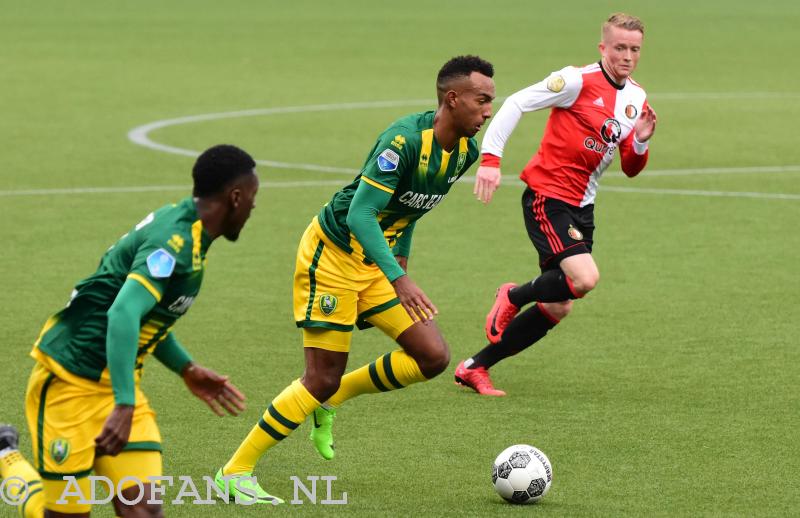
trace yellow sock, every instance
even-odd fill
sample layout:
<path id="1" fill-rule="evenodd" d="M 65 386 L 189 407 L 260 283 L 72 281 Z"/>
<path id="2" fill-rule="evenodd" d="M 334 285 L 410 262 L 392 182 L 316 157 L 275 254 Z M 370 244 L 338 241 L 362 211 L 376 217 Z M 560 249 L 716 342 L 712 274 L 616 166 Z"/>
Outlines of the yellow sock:
<path id="1" fill-rule="evenodd" d="M 302 423 L 320 404 L 299 381 L 295 380 L 291 385 L 286 388 L 274 399 L 257 424 L 253 428 L 223 469 L 223 474 L 252 473 L 258 460 L 266 451 L 280 442 Z"/>
<path id="2" fill-rule="evenodd" d="M 415 360 L 402 350 L 397 350 L 386 354 L 369 364 L 361 367 L 343 376 L 341 382 L 339 390 L 326 402 L 332 406 L 337 407 L 347 400 L 362 394 L 383 392 L 402 388 L 410 384 L 427 380 L 421 372 Z"/>
<path id="3" fill-rule="evenodd" d="M 40 475 L 24 458 L 16 449 L 0 458 L 0 478 L 6 480 L 5 496 L 15 499 L 27 485 L 25 500 L 18 503 L 18 509 L 19 515 L 25 518 L 42 518 L 44 514 L 44 495 Z M 18 478 L 25 482 L 17 484 L 13 481 L 7 481 L 11 478 Z"/>

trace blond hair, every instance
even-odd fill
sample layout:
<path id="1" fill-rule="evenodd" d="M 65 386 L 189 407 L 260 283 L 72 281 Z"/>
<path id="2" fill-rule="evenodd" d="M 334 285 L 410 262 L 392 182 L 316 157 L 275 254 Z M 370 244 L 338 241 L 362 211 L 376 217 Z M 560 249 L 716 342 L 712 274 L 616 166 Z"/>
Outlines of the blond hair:
<path id="1" fill-rule="evenodd" d="M 610 27 L 615 27 L 633 31 L 638 31 L 644 35 L 644 25 L 640 19 L 634 16 L 624 13 L 619 12 L 611 15 L 602 27 L 601 38 L 604 38 Z"/>

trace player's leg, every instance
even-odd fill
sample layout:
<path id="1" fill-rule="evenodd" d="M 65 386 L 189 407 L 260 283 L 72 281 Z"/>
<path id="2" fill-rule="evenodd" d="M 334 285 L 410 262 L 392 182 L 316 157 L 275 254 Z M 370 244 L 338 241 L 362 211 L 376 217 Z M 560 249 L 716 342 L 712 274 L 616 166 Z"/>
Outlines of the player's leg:
<path id="1" fill-rule="evenodd" d="M 302 378 L 293 382 L 277 396 L 225 466 L 218 472 L 216 477 L 218 485 L 235 495 L 237 479 L 251 477 L 257 461 L 270 449 L 278 444 L 300 425 L 319 405 L 320 399 L 325 400 L 336 392 L 347 362 L 347 351 L 331 350 L 335 348 L 344 349 L 349 348 L 350 333 L 321 329 L 303 329 L 304 339 L 306 368 Z M 256 483 L 248 487 L 258 492 L 260 502 L 273 503 L 283 501 L 266 493 Z"/>
<path id="2" fill-rule="evenodd" d="M 109 479 L 114 488 L 115 495 L 112 502 L 118 517 L 125 518 L 156 518 L 163 517 L 162 505 L 158 502 L 165 497 L 154 492 L 150 477 L 159 477 L 163 475 L 161 445 L 161 435 L 156 422 L 156 417 L 145 395 L 138 386 L 136 392 L 136 401 L 128 443 L 117 456 L 102 455 L 95 458 L 94 469 L 96 473 Z"/>
<path id="3" fill-rule="evenodd" d="M 359 327 L 375 326 L 397 342 L 401 348 L 383 355 L 375 360 L 348 373 L 342 378 L 339 390 L 326 403 L 336 408 L 347 400 L 362 394 L 384 392 L 403 388 L 411 384 L 427 380 L 436 376 L 446 368 L 449 361 L 449 349 L 435 323 L 414 322 L 399 302 L 392 286 L 380 272 L 368 287 L 359 294 Z"/>
<path id="4" fill-rule="evenodd" d="M 165 497 L 153 491 L 153 487 L 149 477 L 162 477 L 162 456 L 160 451 L 150 450 L 124 450 L 119 455 L 113 456 L 104 455 L 96 458 L 94 467 L 97 474 L 109 479 L 114 488 L 115 495 L 112 501 L 117 516 L 123 518 L 160 518 L 164 516 L 161 503 L 147 503 L 163 499 Z M 122 500 L 117 493 L 121 491 Z M 135 422 L 133 428 L 137 427 Z"/>
<path id="5" fill-rule="evenodd" d="M 1 424 L 0 429 L 0 481 L 4 481 L 4 496 L 14 502 L 18 509 L 19 516 L 26 518 L 42 518 L 44 510 L 44 498 L 40 475 L 18 450 L 18 432 L 12 425 Z"/>
<path id="6" fill-rule="evenodd" d="M 572 310 L 572 299 L 580 298 L 593 289 L 600 277 L 590 252 L 593 242 L 593 207 L 575 208 L 558 200 L 547 199 L 526 188 L 522 198 L 524 220 L 531 240 L 538 252 L 543 273 L 532 281 L 515 287 L 503 286 L 487 319 L 487 336 L 491 342 L 482 350 L 459 364 L 456 370 L 456 383 L 472 388 L 480 394 L 500 396 L 506 393 L 495 389 L 489 376 L 488 369 L 503 359 L 517 354 L 540 340 Z M 521 307 L 536 301 L 535 305 L 518 314 Z"/>
<path id="7" fill-rule="evenodd" d="M 78 517 L 90 516 L 91 506 L 87 501 L 90 497 L 90 485 L 87 477 L 91 472 L 94 453 L 94 439 L 102 428 L 106 396 L 86 387 L 79 387 L 56 376 L 38 362 L 34 367 L 27 387 L 25 408 L 33 449 L 32 463 L 41 477 L 41 493 L 46 516 L 57 517 L 63 516 Z M 108 389 L 108 403 L 113 407 L 113 395 Z"/>

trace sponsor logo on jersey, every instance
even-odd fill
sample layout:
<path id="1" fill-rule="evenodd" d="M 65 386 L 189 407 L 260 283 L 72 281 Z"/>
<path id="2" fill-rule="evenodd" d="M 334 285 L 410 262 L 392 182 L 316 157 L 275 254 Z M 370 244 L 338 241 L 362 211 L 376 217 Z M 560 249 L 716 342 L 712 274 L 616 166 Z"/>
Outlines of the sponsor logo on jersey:
<path id="1" fill-rule="evenodd" d="M 602 155 L 606 153 L 613 153 L 616 147 L 616 144 L 605 144 L 600 140 L 594 137 L 589 136 L 585 138 L 584 142 L 584 146 L 588 149 Z"/>
<path id="2" fill-rule="evenodd" d="M 378 156 L 377 161 L 379 169 L 384 172 L 390 172 L 396 170 L 398 166 L 399 162 L 399 155 L 395 152 L 390 149 L 386 149 Z"/>
<path id="3" fill-rule="evenodd" d="M 612 118 L 607 118 L 604 122 L 600 129 L 600 134 L 603 140 L 607 143 L 615 143 L 619 140 L 622 131 L 620 123 L 616 119 Z"/>
<path id="4" fill-rule="evenodd" d="M 185 243 L 185 240 L 181 236 L 177 234 L 173 234 L 171 238 L 167 241 L 167 245 L 171 247 L 176 253 L 180 253 L 181 250 Z"/>
<path id="5" fill-rule="evenodd" d="M 395 146 L 398 150 L 402 150 L 403 145 L 407 142 L 404 136 L 400 134 L 399 134 L 397 135 L 396 135 L 391 143 L 391 145 Z"/>
<path id="6" fill-rule="evenodd" d="M 320 295 L 319 304 L 320 309 L 322 313 L 326 316 L 328 316 L 334 312 L 338 304 L 338 300 L 336 296 L 329 294 L 325 293 Z"/>
<path id="7" fill-rule="evenodd" d="M 567 234 L 574 240 L 579 241 L 583 239 L 583 234 L 577 229 L 571 225 L 570 225 Z"/>
<path id="8" fill-rule="evenodd" d="M 597 99 L 593 101 L 593 104 L 600 107 L 604 107 L 604 101 L 602 97 L 598 97 Z"/>
<path id="9" fill-rule="evenodd" d="M 636 107 L 632 104 L 628 104 L 625 108 L 625 114 L 628 119 L 633 119 L 637 116 L 638 112 Z"/>
<path id="10" fill-rule="evenodd" d="M 408 190 L 399 197 L 399 201 L 410 208 L 419 209 L 430 210 L 440 203 L 444 197 L 444 195 L 416 193 Z"/>
<path id="11" fill-rule="evenodd" d="M 162 248 L 160 248 L 149 255 L 146 261 L 150 274 L 155 278 L 168 278 L 172 273 L 176 264 L 176 259 L 168 252 Z"/>
<path id="12" fill-rule="evenodd" d="M 54 462 L 59 465 L 66 461 L 71 451 L 71 446 L 69 440 L 62 438 L 58 438 L 51 441 L 49 447 L 49 453 Z"/>
<path id="13" fill-rule="evenodd" d="M 549 90 L 555 93 L 562 91 L 565 85 L 565 79 L 560 75 L 556 75 L 549 78 L 546 85 Z"/>

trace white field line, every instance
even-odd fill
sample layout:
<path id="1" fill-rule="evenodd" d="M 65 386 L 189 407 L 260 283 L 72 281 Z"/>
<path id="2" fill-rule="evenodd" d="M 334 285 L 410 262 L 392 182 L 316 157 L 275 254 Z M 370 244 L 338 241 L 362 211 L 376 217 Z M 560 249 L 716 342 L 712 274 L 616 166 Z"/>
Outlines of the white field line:
<path id="1" fill-rule="evenodd" d="M 309 113 L 316 112 L 413 106 L 434 106 L 431 99 L 423 100 L 399 100 L 341 103 L 280 107 L 202 114 L 156 121 L 134 128 L 128 132 L 128 137 L 133 143 L 151 149 L 168 153 L 192 157 L 198 156 L 200 151 L 162 144 L 151 139 L 149 133 L 155 130 L 173 126 L 225 119 L 247 117 L 297 113 Z M 763 99 L 800 98 L 800 92 L 681 92 L 650 94 L 650 98 L 661 101 Z M 319 172 L 351 175 L 357 173 L 356 169 L 304 163 L 292 163 L 268 160 L 255 160 L 258 164 L 276 168 L 314 171 Z M 503 98 L 498 98 L 496 102 L 501 103 Z"/>
<path id="2" fill-rule="evenodd" d="M 160 186 L 95 187 L 77 188 L 12 190 L 0 191 L 0 197 L 21 196 L 64 195 L 128 193 L 147 192 L 161 192 L 182 191 L 188 193 L 191 189 L 191 185 L 164 185 Z M 650 188 L 628 187 L 601 185 L 598 191 L 651 194 L 693 196 L 720 197 L 751 198 L 787 200 L 800 200 L 800 194 L 748 192 Z M 311 180 L 307 181 L 266 181 L 261 183 L 262 187 L 267 189 L 278 188 L 296 188 L 330 186 L 344 186 L 348 180 Z M 472 183 L 474 176 L 463 176 L 458 183 L 463 185 Z M 503 175 L 506 183 L 516 180 L 517 176 Z M 800 166 L 794 170 L 800 171 Z"/>

